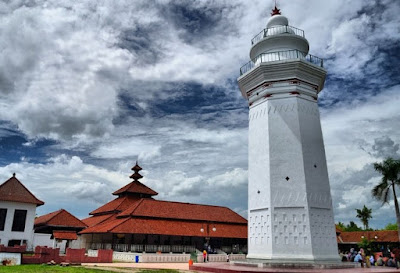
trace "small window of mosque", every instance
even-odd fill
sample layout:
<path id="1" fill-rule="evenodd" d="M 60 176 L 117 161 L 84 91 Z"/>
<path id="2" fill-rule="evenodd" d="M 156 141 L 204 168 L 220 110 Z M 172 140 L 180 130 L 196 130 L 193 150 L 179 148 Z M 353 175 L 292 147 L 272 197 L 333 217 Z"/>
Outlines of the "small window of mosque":
<path id="1" fill-rule="evenodd" d="M 7 213 L 7 209 L 3 208 L 0 208 L 0 231 L 4 231 L 6 218 Z"/>
<path id="2" fill-rule="evenodd" d="M 15 231 L 22 232 L 25 230 L 25 226 L 26 220 L 27 210 L 15 210 L 14 215 L 13 223 L 12 227 L 12 231 Z"/>

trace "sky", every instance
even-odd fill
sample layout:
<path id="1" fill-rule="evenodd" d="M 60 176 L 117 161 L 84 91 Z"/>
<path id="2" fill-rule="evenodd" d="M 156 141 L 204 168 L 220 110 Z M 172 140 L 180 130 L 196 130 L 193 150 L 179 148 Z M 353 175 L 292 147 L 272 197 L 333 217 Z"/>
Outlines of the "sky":
<path id="1" fill-rule="evenodd" d="M 6 181 L 15 172 L 18 179 L 46 204 L 36 210 L 41 215 L 63 208 L 80 218 L 87 217 L 89 212 L 116 197 L 111 193 L 130 182 L 131 168 L 138 159 L 144 178 L 140 181 L 159 193 L 157 199 L 226 206 L 247 218 L 248 104 L 240 93 L 237 83 L 240 67 L 249 61 L 250 40 L 265 27 L 274 3 L 268 0 L 240 1 L 236 0 L 218 1 L 120 0 L 82 1 L 52 0 L 13 0 L 0 2 L 0 181 Z M 373 209 L 369 227 L 380 228 L 396 221 L 393 203 L 383 205 L 371 197 L 371 188 L 380 181 L 380 174 L 374 171 L 373 164 L 389 156 L 399 158 L 400 126 L 400 1 L 374 0 L 280 0 L 277 5 L 288 19 L 290 25 L 304 30 L 310 45 L 310 53 L 324 59 L 324 66 L 328 73 L 324 89 L 319 95 L 319 104 L 336 222 L 358 221 L 355 209 L 366 206 Z"/>

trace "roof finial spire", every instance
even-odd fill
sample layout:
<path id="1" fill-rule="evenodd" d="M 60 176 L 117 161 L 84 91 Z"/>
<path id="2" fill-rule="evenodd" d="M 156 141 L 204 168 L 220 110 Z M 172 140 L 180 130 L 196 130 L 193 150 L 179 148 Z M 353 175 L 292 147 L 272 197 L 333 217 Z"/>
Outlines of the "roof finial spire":
<path id="1" fill-rule="evenodd" d="M 16 175 L 15 171 L 13 174 L 13 177 L 17 176 Z"/>
<path id="2" fill-rule="evenodd" d="M 143 177 L 143 176 L 139 174 L 139 171 L 143 169 L 138 165 L 138 163 L 136 159 L 136 163 L 134 167 L 133 166 L 131 170 L 135 171 L 133 172 L 135 173 L 131 175 L 130 178 L 134 179 L 134 181 L 139 181 L 137 180 Z"/>
<path id="3" fill-rule="evenodd" d="M 272 11 L 271 16 L 277 15 L 281 15 L 280 9 L 277 8 L 276 0 L 275 1 L 275 6 L 273 10 Z"/>

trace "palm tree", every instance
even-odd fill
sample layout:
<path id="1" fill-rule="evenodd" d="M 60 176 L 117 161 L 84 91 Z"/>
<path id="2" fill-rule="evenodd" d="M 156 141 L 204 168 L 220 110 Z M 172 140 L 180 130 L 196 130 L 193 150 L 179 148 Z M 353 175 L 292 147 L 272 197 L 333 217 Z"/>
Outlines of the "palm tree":
<path id="1" fill-rule="evenodd" d="M 382 174 L 382 178 L 380 183 L 374 187 L 372 191 L 372 195 L 378 200 L 382 201 L 382 205 L 389 202 L 390 196 L 390 190 L 392 190 L 395 207 L 396 217 L 397 221 L 399 242 L 400 242 L 400 211 L 395 189 L 395 185 L 400 185 L 400 179 L 399 175 L 400 171 L 400 160 L 396 160 L 392 158 L 387 158 L 381 163 L 374 163 L 375 170 Z"/>
<path id="2" fill-rule="evenodd" d="M 361 218 L 360 219 L 364 226 L 364 230 L 367 230 L 368 228 L 368 223 L 370 218 L 372 218 L 372 209 L 369 209 L 364 205 L 363 209 L 356 209 L 357 213 L 357 218 Z"/>

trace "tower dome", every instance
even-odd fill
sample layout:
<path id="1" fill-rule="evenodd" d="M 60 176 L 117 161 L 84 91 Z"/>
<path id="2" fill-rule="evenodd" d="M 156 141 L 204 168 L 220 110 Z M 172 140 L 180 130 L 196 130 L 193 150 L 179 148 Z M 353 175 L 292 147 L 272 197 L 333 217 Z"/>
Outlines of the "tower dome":
<path id="1" fill-rule="evenodd" d="M 280 14 L 278 14 L 270 17 L 267 23 L 267 26 L 265 27 L 270 28 L 276 26 L 288 26 L 288 21 L 287 17 L 284 16 Z"/>
<path id="2" fill-rule="evenodd" d="M 265 29 L 252 39 L 252 47 L 250 51 L 250 58 L 255 62 L 260 61 L 262 57 L 261 54 L 272 53 L 272 55 L 277 52 L 287 52 L 279 55 L 279 59 L 286 59 L 291 58 L 294 52 L 296 57 L 304 57 L 308 54 L 309 48 L 308 42 L 304 36 L 304 31 L 291 26 L 289 26 L 289 21 L 285 16 L 281 15 L 279 9 L 275 8 L 272 12 Z"/>

